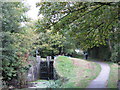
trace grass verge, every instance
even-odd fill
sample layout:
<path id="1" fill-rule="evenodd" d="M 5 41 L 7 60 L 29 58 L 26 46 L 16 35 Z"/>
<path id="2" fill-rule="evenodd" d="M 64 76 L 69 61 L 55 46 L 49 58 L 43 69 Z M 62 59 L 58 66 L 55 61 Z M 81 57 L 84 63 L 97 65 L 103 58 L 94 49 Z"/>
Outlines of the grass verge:
<path id="1" fill-rule="evenodd" d="M 81 59 L 74 58 L 70 58 L 63 56 L 59 56 L 56 61 L 55 63 L 55 67 L 57 71 L 58 74 L 62 77 L 69 79 L 69 80 L 60 87 L 65 88 L 86 88 L 91 81 L 91 80 L 95 79 L 98 75 L 100 71 L 101 70 L 100 65 L 97 64 L 93 62 Z"/>
<path id="2" fill-rule="evenodd" d="M 110 67 L 110 74 L 108 82 L 108 88 L 117 88 L 117 84 L 118 78 L 120 81 L 120 77 L 118 77 L 118 65 L 114 63 L 108 63 Z"/>

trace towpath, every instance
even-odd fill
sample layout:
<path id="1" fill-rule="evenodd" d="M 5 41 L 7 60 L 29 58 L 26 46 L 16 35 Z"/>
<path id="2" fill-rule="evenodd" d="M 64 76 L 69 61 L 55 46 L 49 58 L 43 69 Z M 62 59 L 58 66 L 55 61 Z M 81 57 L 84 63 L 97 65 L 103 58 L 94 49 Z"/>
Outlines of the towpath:
<path id="1" fill-rule="evenodd" d="M 95 62 L 99 64 L 100 64 L 101 68 L 101 72 L 100 73 L 97 77 L 97 78 L 92 81 L 91 82 L 88 86 L 87 88 L 107 88 L 108 80 L 109 78 L 110 68 L 108 64 L 103 62 Z"/>

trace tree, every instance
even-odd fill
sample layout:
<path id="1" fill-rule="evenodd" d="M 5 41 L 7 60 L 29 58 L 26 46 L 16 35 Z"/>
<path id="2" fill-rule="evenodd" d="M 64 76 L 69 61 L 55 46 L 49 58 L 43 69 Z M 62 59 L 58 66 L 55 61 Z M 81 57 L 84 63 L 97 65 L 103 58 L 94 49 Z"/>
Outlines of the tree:
<path id="1" fill-rule="evenodd" d="M 38 37 L 35 44 L 37 50 L 38 48 L 39 51 L 41 56 L 44 57 L 48 56 L 52 56 L 52 57 L 59 54 L 63 54 L 64 52 L 64 54 L 73 52 L 74 50 L 74 48 L 73 49 L 72 51 L 71 47 L 74 47 L 68 40 L 67 42 L 67 40 L 64 36 L 59 34 L 59 32 L 55 34 L 52 33 L 51 30 L 47 30 L 46 32 L 38 32 L 40 33 L 36 32 L 39 33 L 37 35 Z M 38 26 L 35 28 L 40 28 Z"/>
<path id="2" fill-rule="evenodd" d="M 20 2 L 4 2 L 2 5 L 2 16 L 3 14 L 2 21 L 2 72 L 3 80 L 8 84 L 6 85 L 11 85 L 13 82 L 15 86 L 16 85 L 20 86 L 26 83 L 24 74 L 28 68 L 27 59 L 28 59 L 28 55 L 27 55 L 30 51 L 32 49 L 32 45 L 35 38 L 33 37 L 35 36 L 33 31 L 30 29 L 28 25 L 23 27 L 22 28 L 21 23 L 26 22 L 30 19 L 26 18 L 25 12 L 29 9 L 25 7 L 24 8 L 24 4 Z"/>
<path id="3" fill-rule="evenodd" d="M 66 3 L 58 2 L 49 3 L 51 2 L 46 2 L 44 3 L 39 3 L 36 5 L 40 6 L 40 13 L 44 15 L 44 17 L 47 21 L 44 22 L 44 25 L 47 25 L 46 29 L 50 28 L 54 31 L 52 32 L 60 32 L 64 35 L 66 36 L 69 35 L 74 41 L 75 39 L 75 44 L 78 48 L 78 46 L 84 50 L 85 50 L 96 47 L 96 46 L 99 47 L 103 45 L 109 45 L 109 48 L 110 50 L 112 46 L 110 46 L 112 42 L 111 41 L 115 42 L 114 41 L 111 37 L 114 33 L 120 34 L 119 33 L 118 29 L 116 29 L 118 26 L 118 18 L 119 2 L 99 2 L 93 3 L 95 2 L 90 3 L 86 2 L 64 2 Z M 111 50 L 109 51 L 113 52 Z M 46 7 L 48 8 L 45 8 Z"/>

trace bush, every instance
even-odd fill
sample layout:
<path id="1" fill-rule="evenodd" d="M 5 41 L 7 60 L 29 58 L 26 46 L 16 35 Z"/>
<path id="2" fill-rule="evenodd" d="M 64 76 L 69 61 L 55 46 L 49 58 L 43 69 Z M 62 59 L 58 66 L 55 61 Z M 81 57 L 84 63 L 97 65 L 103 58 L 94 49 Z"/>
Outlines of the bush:
<path id="1" fill-rule="evenodd" d="M 119 56 L 120 58 L 120 44 L 118 43 L 116 44 L 114 44 L 113 49 L 111 56 L 111 61 L 119 63 L 118 62 L 120 61 Z"/>

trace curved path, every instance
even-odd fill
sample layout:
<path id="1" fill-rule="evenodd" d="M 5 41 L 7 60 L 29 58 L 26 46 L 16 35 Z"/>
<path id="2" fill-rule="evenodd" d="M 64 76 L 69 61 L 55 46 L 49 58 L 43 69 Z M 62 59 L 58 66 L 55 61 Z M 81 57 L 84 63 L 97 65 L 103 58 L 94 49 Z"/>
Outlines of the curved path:
<path id="1" fill-rule="evenodd" d="M 97 78 L 92 81 L 87 88 L 107 88 L 108 79 L 109 79 L 110 68 L 108 64 L 107 63 L 99 62 L 94 61 L 99 64 L 100 64 L 101 68 L 101 72 L 100 73 L 97 77 Z"/>

